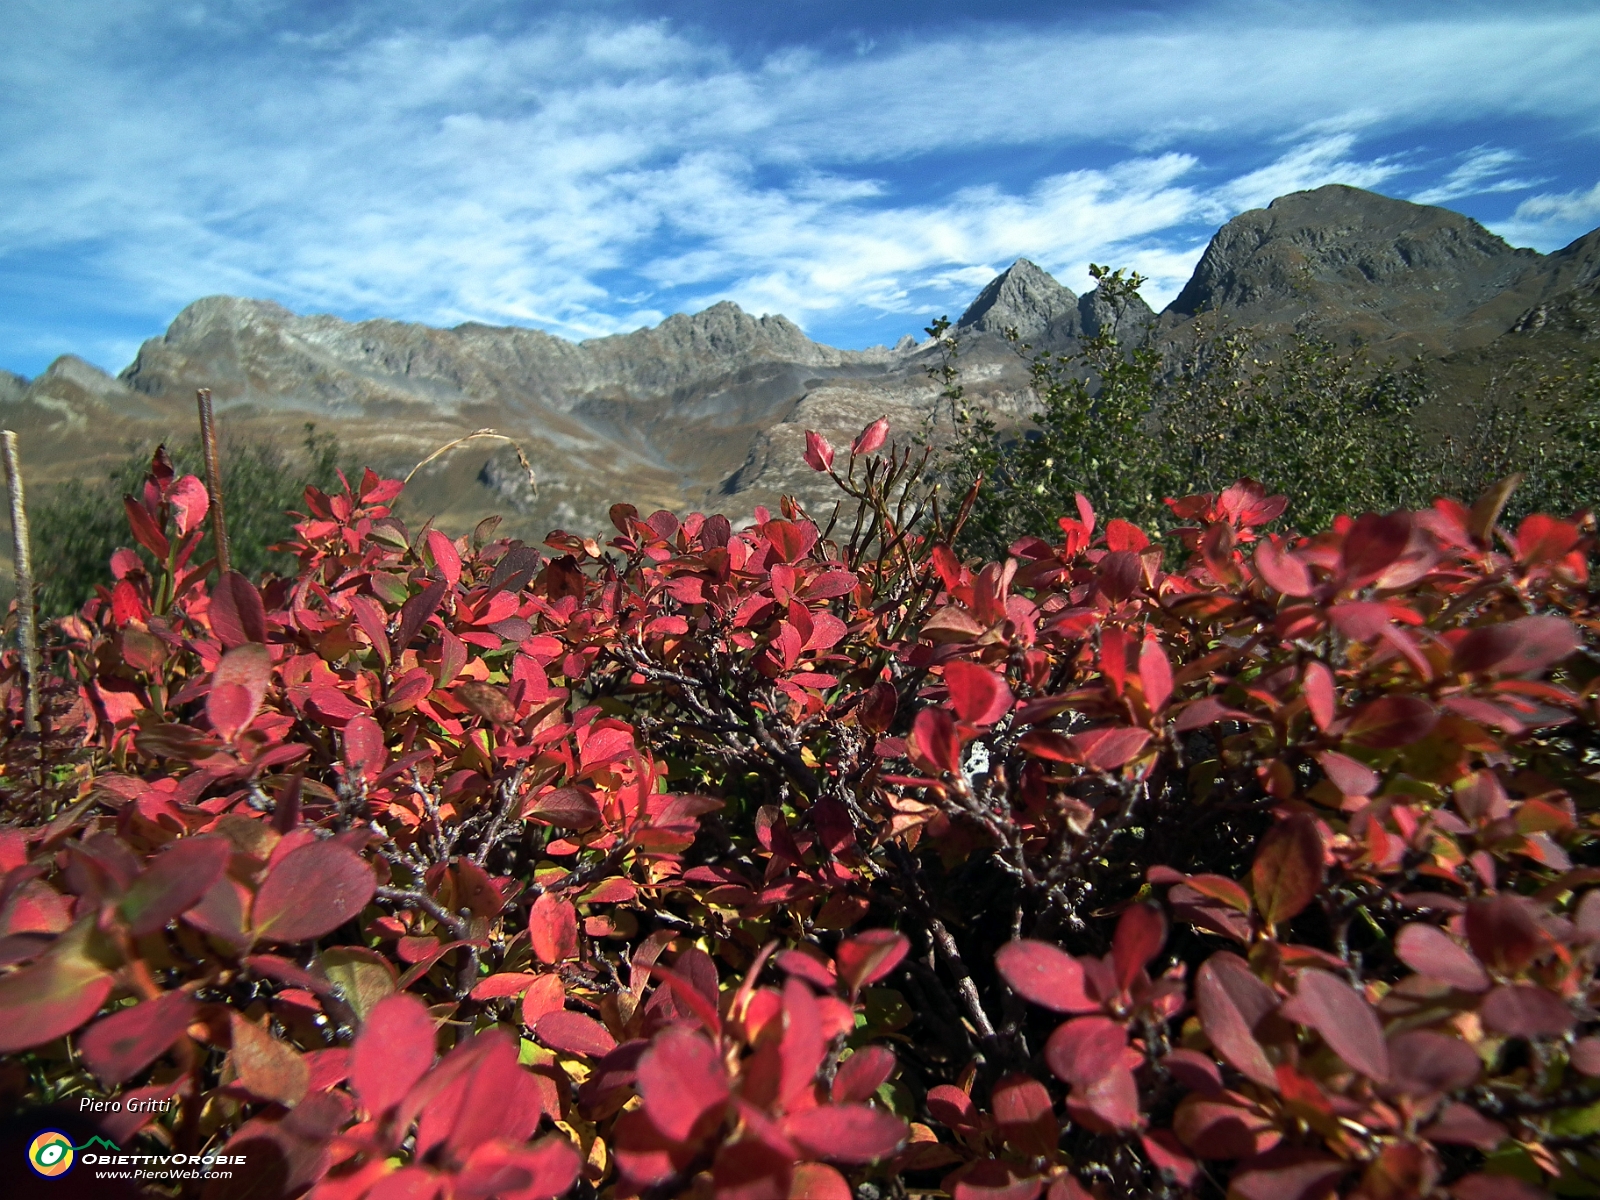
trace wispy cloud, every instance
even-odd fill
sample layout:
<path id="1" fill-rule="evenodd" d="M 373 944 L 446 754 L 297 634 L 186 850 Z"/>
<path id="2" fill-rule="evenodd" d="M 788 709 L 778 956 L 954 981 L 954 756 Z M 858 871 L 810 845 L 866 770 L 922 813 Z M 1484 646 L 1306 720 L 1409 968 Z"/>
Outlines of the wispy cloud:
<path id="1" fill-rule="evenodd" d="M 1600 181 L 1591 188 L 1559 194 L 1543 194 L 1530 197 L 1519 204 L 1509 220 L 1495 224 L 1495 231 L 1517 244 L 1538 244 L 1557 245 L 1574 239 L 1600 224 Z"/>
<path id="2" fill-rule="evenodd" d="M 86 286 L 157 313 L 218 290 L 273 297 L 296 307 L 447 323 L 467 319 L 531 323 L 577 338 L 629 328 L 723 296 L 850 336 L 886 314 L 905 314 L 907 328 L 962 302 L 990 272 L 1025 254 L 1083 288 L 1089 260 L 1128 263 L 1152 276 L 1152 300 L 1173 295 L 1201 250 L 1207 226 L 1286 191 L 1333 181 L 1378 188 L 1401 180 L 1441 199 L 1506 187 L 1515 150 L 1479 147 L 1441 179 L 1406 150 L 1476 120 L 1553 122 L 1592 152 L 1600 117 L 1590 64 L 1600 58 L 1600 14 L 1586 8 L 1438 9 L 1418 18 L 1376 9 L 1217 2 L 1173 16 L 1106 17 L 1092 24 L 968 25 L 959 37 L 911 32 L 833 55 L 801 46 L 750 60 L 725 41 L 669 22 L 570 11 L 532 20 L 488 1 L 445 16 L 422 6 L 330 21 L 311 11 L 225 2 L 187 8 L 80 0 L 21 0 L 0 63 L 9 116 L 0 131 L 0 267 L 19 256 L 70 258 Z M 1527 201 L 1513 222 L 1577 220 L 1529 205 L 1585 202 L 1548 196 Z"/>
<path id="3" fill-rule="evenodd" d="M 1523 191 L 1537 186 L 1542 181 L 1505 176 L 1507 171 L 1526 157 L 1521 153 L 1501 148 L 1479 146 L 1468 153 L 1462 162 L 1438 183 L 1410 196 L 1415 203 L 1436 205 L 1467 196 L 1494 193 Z"/>

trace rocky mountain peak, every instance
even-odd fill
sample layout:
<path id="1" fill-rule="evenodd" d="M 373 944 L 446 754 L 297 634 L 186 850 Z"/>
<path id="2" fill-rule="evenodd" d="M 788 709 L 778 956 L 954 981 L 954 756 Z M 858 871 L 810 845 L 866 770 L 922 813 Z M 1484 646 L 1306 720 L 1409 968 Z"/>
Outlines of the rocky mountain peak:
<path id="1" fill-rule="evenodd" d="M 1322 319 L 1338 311 L 1339 334 L 1380 342 L 1404 330 L 1432 327 L 1470 338 L 1473 312 L 1538 272 L 1543 257 L 1533 250 L 1515 249 L 1470 218 L 1443 208 L 1413 204 L 1341 184 L 1281 196 L 1264 209 L 1251 210 L 1231 220 L 1213 237 L 1191 279 L 1166 312 L 1188 318 L 1203 312 L 1222 312 L 1243 323 L 1291 324 L 1316 331 Z M 1486 337 L 1504 331 L 1498 315 L 1484 327 Z"/>
<path id="2" fill-rule="evenodd" d="M 985 287 L 957 321 L 957 329 L 1002 335 L 1007 328 L 1015 328 L 1025 341 L 1040 342 L 1055 328 L 1064 324 L 1075 325 L 1079 319 L 1077 295 L 1028 259 L 1020 258 Z"/>

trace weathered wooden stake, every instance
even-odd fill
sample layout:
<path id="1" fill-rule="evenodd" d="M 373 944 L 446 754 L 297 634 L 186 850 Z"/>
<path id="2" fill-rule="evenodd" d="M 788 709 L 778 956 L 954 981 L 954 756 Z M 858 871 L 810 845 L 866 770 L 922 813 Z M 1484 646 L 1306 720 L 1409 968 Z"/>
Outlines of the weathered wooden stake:
<path id="1" fill-rule="evenodd" d="M 24 484 L 18 454 L 16 433 L 4 429 L 0 434 L 0 454 L 3 458 L 9 491 L 18 618 L 18 644 L 24 691 L 23 730 L 29 734 L 38 733 L 38 658 L 34 600 L 34 587 L 30 543 L 25 505 Z"/>
<path id="2" fill-rule="evenodd" d="M 197 389 L 197 399 L 214 537 L 219 572 L 225 574 L 231 570 L 231 553 L 226 530 L 223 495 L 221 483 L 220 463 L 210 388 Z"/>

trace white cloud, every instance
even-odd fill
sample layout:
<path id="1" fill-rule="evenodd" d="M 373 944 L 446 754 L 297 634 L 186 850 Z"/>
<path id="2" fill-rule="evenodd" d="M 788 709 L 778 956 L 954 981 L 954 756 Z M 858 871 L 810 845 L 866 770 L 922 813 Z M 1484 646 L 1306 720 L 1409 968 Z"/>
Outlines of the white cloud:
<path id="1" fill-rule="evenodd" d="M 1369 149 L 1444 123 L 1522 117 L 1565 123 L 1589 147 L 1600 119 L 1591 63 L 1600 58 L 1600 14 L 1585 9 L 1455 10 L 1430 17 L 1228 3 L 1140 23 L 970 28 L 959 37 L 913 33 L 832 58 L 802 47 L 746 63 L 727 46 L 664 22 L 565 15 L 536 20 L 487 4 L 467 29 L 420 9 L 299 32 L 294 18 L 245 4 L 188 9 L 187 25 L 158 5 L 23 2 L 0 63 L 9 116 L 0 131 L 0 253 L 73 256 L 103 282 L 161 310 L 216 290 L 275 297 L 292 306 L 450 323 L 466 319 L 531 323 L 577 338 L 632 328 L 670 309 L 724 298 L 812 323 L 860 310 L 924 316 L 962 301 L 989 272 L 1024 254 L 1083 289 L 1089 260 L 1128 264 L 1151 276 L 1153 302 L 1175 295 L 1200 251 L 1201 228 L 1288 191 L 1333 181 L 1374 188 L 1404 176 L 1438 197 L 1506 186 L 1511 150 L 1481 148 L 1439 182 L 1418 177 L 1417 156 Z M 1030 176 L 1005 176 L 1004 154 L 1023 147 L 1049 160 Z M 1526 202 L 1512 224 L 1579 220 Z"/>
<path id="2" fill-rule="evenodd" d="M 1225 220 L 1241 211 L 1262 207 L 1276 197 L 1333 183 L 1368 189 L 1376 188 L 1405 169 L 1401 163 L 1389 157 L 1363 162 L 1348 157 L 1358 141 L 1353 133 L 1343 132 L 1314 136 L 1292 148 L 1271 163 L 1242 175 L 1213 190 L 1206 213 L 1215 219 Z"/>
<path id="3" fill-rule="evenodd" d="M 1600 181 L 1589 190 L 1532 196 L 1520 203 L 1510 219 L 1493 225 L 1494 231 L 1515 244 L 1530 245 L 1547 251 L 1559 248 L 1600 224 Z"/>
<path id="4" fill-rule="evenodd" d="M 1411 198 L 1415 203 L 1436 205 L 1465 196 L 1525 190 L 1537 186 L 1540 181 L 1504 177 L 1504 173 L 1513 165 L 1524 160 L 1524 155 L 1508 149 L 1480 146 L 1469 152 L 1462 162 L 1437 184 L 1414 194 Z"/>

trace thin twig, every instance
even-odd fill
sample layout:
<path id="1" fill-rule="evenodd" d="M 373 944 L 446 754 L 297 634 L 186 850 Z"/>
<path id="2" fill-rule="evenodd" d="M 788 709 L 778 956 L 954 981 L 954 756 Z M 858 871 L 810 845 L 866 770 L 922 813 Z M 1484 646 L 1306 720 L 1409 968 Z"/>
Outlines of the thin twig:
<path id="1" fill-rule="evenodd" d="M 408 484 L 413 476 L 424 466 L 445 454 L 457 446 L 474 439 L 487 437 L 505 441 L 515 450 L 519 463 L 526 473 L 535 497 L 538 493 L 536 476 L 523 448 L 516 440 L 491 428 L 483 428 L 475 431 L 443 445 L 418 462 L 405 477 L 403 482 Z"/>
<path id="2" fill-rule="evenodd" d="M 226 527 L 219 455 L 211 392 L 209 388 L 196 389 L 202 443 L 215 545 L 215 555 L 219 573 L 226 574 L 232 570 L 231 551 Z"/>
<path id="3" fill-rule="evenodd" d="M 24 692 L 23 730 L 30 734 L 38 732 L 38 677 L 39 671 L 34 602 L 34 587 L 29 532 L 25 506 L 24 483 L 19 460 L 15 431 L 0 431 L 0 452 L 3 456 L 9 492 L 13 542 L 13 552 L 18 620 L 17 637 Z"/>

